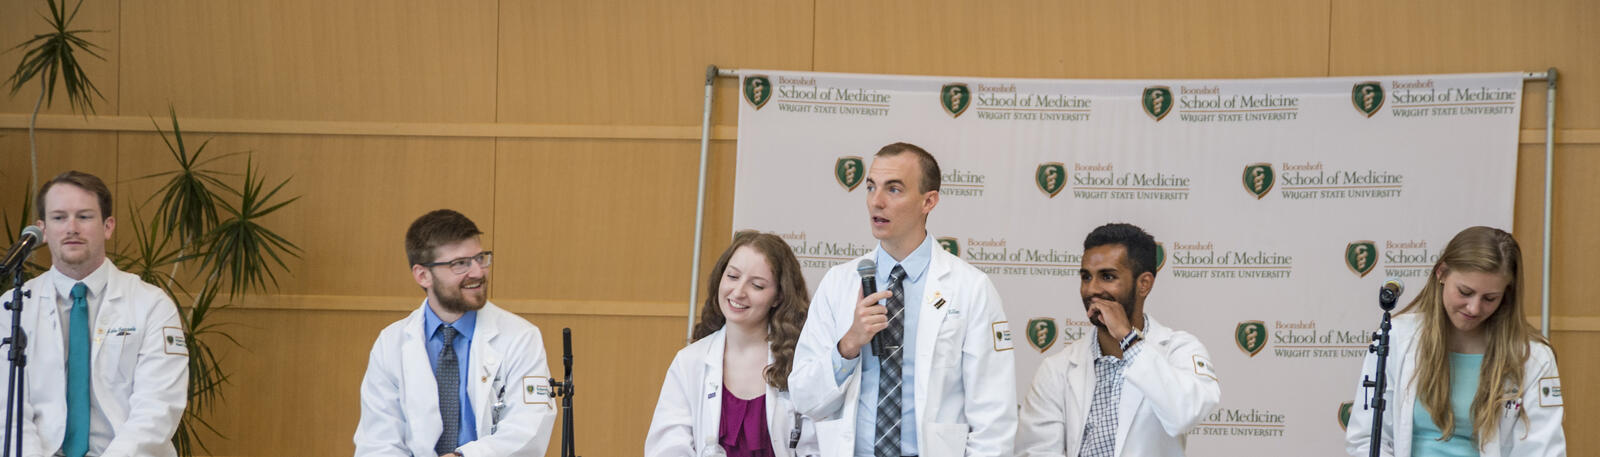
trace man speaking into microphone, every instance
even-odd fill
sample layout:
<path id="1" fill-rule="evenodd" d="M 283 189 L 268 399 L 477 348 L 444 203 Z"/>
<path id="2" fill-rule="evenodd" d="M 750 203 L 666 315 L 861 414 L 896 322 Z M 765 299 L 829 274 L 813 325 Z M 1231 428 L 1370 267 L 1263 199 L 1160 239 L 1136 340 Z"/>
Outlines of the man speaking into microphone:
<path id="1" fill-rule="evenodd" d="M 935 158 L 918 146 L 896 142 L 877 151 L 865 180 L 868 218 L 873 236 L 880 242 L 875 251 L 830 269 L 818 287 L 798 344 L 789 383 L 796 409 L 815 420 L 822 456 L 1011 456 L 1017 419 L 1014 363 L 1010 333 L 999 295 L 986 274 L 934 245 L 933 238 L 926 230 L 927 217 L 939 202 L 940 172 Z M 863 286 L 879 291 L 863 295 Z M 863 285 L 862 278 L 870 274 L 873 280 Z M 876 265 L 857 272 L 865 262 Z"/>
<path id="2" fill-rule="evenodd" d="M 22 427 L 23 456 L 177 456 L 171 440 L 187 401 L 188 351 L 176 306 L 161 289 L 119 269 L 106 258 L 106 244 L 115 229 L 111 191 L 97 176 L 70 170 L 46 182 L 38 192 L 36 204 L 44 237 L 51 253 L 52 268 L 23 285 L 32 297 L 24 299 L 20 328 L 27 334 L 27 369 L 24 383 Z M 12 313 L 7 311 L 0 320 L 8 330 Z M 10 301 L 13 292 L 7 291 L 3 300 Z"/>

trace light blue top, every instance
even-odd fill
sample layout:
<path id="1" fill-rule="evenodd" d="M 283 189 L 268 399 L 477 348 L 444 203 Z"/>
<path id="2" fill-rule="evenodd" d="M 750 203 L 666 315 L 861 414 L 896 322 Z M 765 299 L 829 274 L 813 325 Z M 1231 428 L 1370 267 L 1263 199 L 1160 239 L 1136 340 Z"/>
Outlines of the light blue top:
<path id="1" fill-rule="evenodd" d="M 907 275 L 902 284 L 905 302 L 902 354 L 902 400 L 901 443 L 902 455 L 918 455 L 914 389 L 917 331 L 927 270 L 931 262 L 933 237 L 925 235 L 924 241 L 903 260 L 895 260 L 879 245 L 876 257 L 877 270 L 876 277 L 878 291 L 888 290 L 890 273 L 897 265 L 902 266 Z M 857 405 L 855 444 L 855 455 L 874 455 L 873 445 L 876 434 L 876 410 L 879 382 L 879 360 L 868 347 L 863 347 L 860 356 L 862 370 L 861 387 Z M 854 366 L 834 350 L 833 363 L 836 382 L 841 385 L 854 371 Z"/>
<path id="2" fill-rule="evenodd" d="M 1473 439 L 1473 421 L 1471 415 L 1471 406 L 1479 384 L 1480 369 L 1483 359 L 1483 354 L 1472 354 L 1450 353 L 1450 401 L 1454 424 L 1452 435 L 1448 441 L 1438 441 L 1442 434 L 1419 397 L 1414 408 L 1412 444 L 1412 455 L 1418 457 L 1474 457 L 1480 455 Z"/>
<path id="3" fill-rule="evenodd" d="M 476 440 L 476 421 L 468 394 L 470 366 L 470 348 L 475 329 L 476 311 L 468 311 L 451 325 L 459 334 L 452 344 L 458 360 L 459 378 L 458 396 L 461 413 L 457 447 Z M 426 348 L 431 367 L 437 367 L 439 357 L 443 350 L 445 342 L 437 330 L 445 324 L 424 301 L 424 329 L 427 335 Z"/>

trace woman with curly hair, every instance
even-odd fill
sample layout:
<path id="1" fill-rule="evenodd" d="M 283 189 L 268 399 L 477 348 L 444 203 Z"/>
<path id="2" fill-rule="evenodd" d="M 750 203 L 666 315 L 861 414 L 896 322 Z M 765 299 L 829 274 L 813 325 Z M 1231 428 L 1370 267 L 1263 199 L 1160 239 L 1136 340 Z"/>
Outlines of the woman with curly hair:
<path id="1" fill-rule="evenodd" d="M 645 442 L 645 456 L 803 456 L 817 454 L 817 442 L 810 420 L 796 413 L 789 397 L 787 381 L 793 362 L 795 347 L 810 303 L 800 266 L 787 242 L 772 234 L 743 231 L 738 233 L 712 269 L 707 286 L 707 297 L 693 333 L 694 343 L 678 352 L 669 369 Z"/>
<path id="2" fill-rule="evenodd" d="M 1471 227 L 1459 233 L 1446 245 L 1420 294 L 1393 319 L 1388 364 L 1381 455 L 1399 457 L 1422 456 L 1565 456 L 1566 449 L 1562 424 L 1564 410 L 1554 350 L 1535 328 L 1525 321 L 1521 249 L 1509 233 L 1489 227 Z M 1358 457 L 1370 455 L 1371 409 L 1354 407 L 1347 429 L 1347 453 Z M 1364 364 L 1363 379 L 1374 377 L 1376 358 L 1370 354 Z M 1359 387 L 1355 397 L 1358 403 L 1371 396 Z"/>

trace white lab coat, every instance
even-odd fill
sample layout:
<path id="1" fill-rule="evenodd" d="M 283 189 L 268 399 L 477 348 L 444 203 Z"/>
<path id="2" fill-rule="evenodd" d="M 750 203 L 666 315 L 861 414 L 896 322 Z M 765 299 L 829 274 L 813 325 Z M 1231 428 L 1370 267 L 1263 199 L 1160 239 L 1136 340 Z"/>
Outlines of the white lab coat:
<path id="1" fill-rule="evenodd" d="M 983 272 L 941 249 L 934 248 L 922 296 L 908 301 L 906 306 L 921 306 L 915 345 L 915 371 L 914 400 L 920 455 L 928 457 L 961 456 L 1011 456 L 1017 424 L 1016 389 L 1013 346 L 1007 321 L 998 292 Z M 829 269 L 816 291 L 797 349 L 795 367 L 790 376 L 790 387 L 796 408 L 815 421 L 823 457 L 850 456 L 855 446 L 857 403 L 860 391 L 861 357 L 846 362 L 857 365 L 843 384 L 836 382 L 833 365 L 839 339 L 850 329 L 861 290 L 857 262 L 877 256 L 878 250 Z"/>
<path id="2" fill-rule="evenodd" d="M 1219 406 L 1220 386 L 1206 350 L 1197 338 L 1186 332 L 1171 330 L 1147 316 L 1139 354 L 1124 367 L 1124 379 L 1119 401 L 1114 456 L 1183 456 L 1186 433 Z M 1047 358 L 1039 369 L 1023 402 L 1017 447 L 1019 456 L 1079 456 L 1097 379 L 1093 360 L 1100 355 L 1091 352 L 1092 340 L 1097 334 L 1092 332 L 1058 353 Z"/>
<path id="3" fill-rule="evenodd" d="M 1566 446 L 1562 425 L 1564 410 L 1554 354 L 1551 348 L 1542 344 L 1530 343 L 1528 359 L 1525 363 L 1519 404 L 1501 409 L 1502 415 L 1496 435 L 1480 449 L 1480 456 L 1487 457 L 1538 456 L 1566 456 Z M 1411 382 L 1416 373 L 1421 317 L 1413 313 L 1395 315 L 1391 320 L 1390 355 L 1386 363 L 1386 383 L 1383 431 L 1385 437 L 1381 455 L 1395 457 L 1410 457 L 1413 434 L 1413 421 L 1416 404 L 1415 390 Z M 1360 380 L 1372 377 L 1376 370 L 1376 355 L 1369 353 L 1363 364 L 1362 377 L 1357 379 L 1354 403 L 1346 430 L 1346 451 L 1353 456 L 1368 457 L 1371 432 L 1371 410 L 1363 406 L 1371 394 L 1360 385 Z M 1526 409 L 1527 421 L 1521 420 L 1516 408 Z M 1472 427 L 1471 423 L 1457 423 L 1456 427 Z M 1554 392 L 1545 392 L 1545 387 L 1554 387 Z"/>
<path id="4" fill-rule="evenodd" d="M 468 395 L 476 418 L 477 439 L 458 448 L 466 457 L 541 456 L 547 451 L 555 413 L 543 340 L 538 328 L 526 320 L 487 302 L 478 312 L 471 346 Z M 437 386 L 425 345 L 423 307 L 419 307 L 403 320 L 391 324 L 381 332 L 372 349 L 361 391 L 361 415 L 354 438 L 356 456 L 436 456 L 433 447 L 442 433 Z M 501 405 L 500 420 L 495 422 L 496 404 Z"/>
<path id="5" fill-rule="evenodd" d="M 107 286 L 92 327 L 91 354 L 91 393 L 94 403 L 110 422 L 112 436 L 101 456 L 176 456 L 171 440 L 187 402 L 188 363 L 187 348 L 176 306 L 162 290 L 116 268 L 107 260 Z M 29 339 L 23 438 L 25 444 L 23 457 L 53 456 L 62 446 L 66 430 L 66 346 L 53 278 L 62 274 L 54 268 L 25 283 L 24 290 L 31 291 L 31 298 L 25 298 L 21 324 Z M 11 312 L 5 310 L 0 318 L 0 332 L 9 333 Z M 12 292 L 6 291 L 2 301 L 10 302 Z"/>
<path id="6" fill-rule="evenodd" d="M 718 330 L 678 352 L 669 369 L 645 440 L 644 455 L 648 457 L 684 457 L 721 456 L 725 453 L 719 442 L 723 380 L 723 355 L 726 342 L 725 330 Z M 772 448 L 779 457 L 808 457 L 818 455 L 817 439 L 812 421 L 801 417 L 799 423 L 788 393 L 768 385 L 766 391 L 766 418 Z M 768 362 L 772 361 L 769 350 Z"/>

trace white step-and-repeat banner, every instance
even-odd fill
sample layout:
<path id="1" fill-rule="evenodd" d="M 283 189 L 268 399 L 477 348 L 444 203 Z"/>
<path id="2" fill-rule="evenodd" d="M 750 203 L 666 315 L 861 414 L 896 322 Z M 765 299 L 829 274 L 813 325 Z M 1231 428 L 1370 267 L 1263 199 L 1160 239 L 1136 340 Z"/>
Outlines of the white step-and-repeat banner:
<path id="1" fill-rule="evenodd" d="M 1408 303 L 1450 236 L 1471 225 L 1512 228 L 1522 77 L 1516 73 L 1245 80 L 1055 80 L 897 76 L 741 70 L 737 168 L 733 228 L 777 232 L 794 247 L 812 289 L 829 267 L 873 250 L 862 182 L 875 151 L 898 140 L 920 145 L 936 156 L 942 169 L 942 200 L 930 216 L 929 230 L 940 246 L 986 272 L 998 287 L 1015 336 L 1018 390 L 1025 393 L 1039 362 L 1090 331 L 1078 291 L 1082 241 L 1090 230 L 1109 221 L 1141 225 L 1161 243 L 1161 267 L 1145 309 L 1150 316 L 1203 340 L 1222 381 L 1222 407 L 1189 434 L 1189 455 L 1343 455 L 1343 428 L 1369 334 L 1380 317 L 1375 293 L 1386 276 L 1406 280 Z"/>

